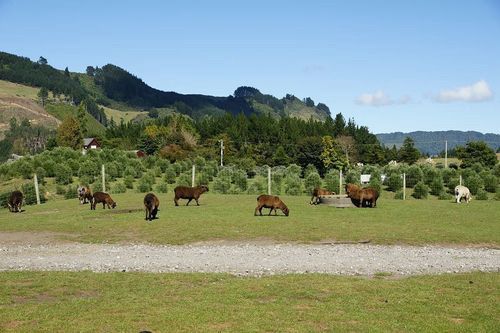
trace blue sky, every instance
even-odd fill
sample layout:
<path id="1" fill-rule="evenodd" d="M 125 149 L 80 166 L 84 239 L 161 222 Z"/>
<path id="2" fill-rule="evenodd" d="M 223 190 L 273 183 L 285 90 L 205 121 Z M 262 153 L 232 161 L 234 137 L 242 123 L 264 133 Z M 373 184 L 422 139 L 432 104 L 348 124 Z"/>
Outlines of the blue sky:
<path id="1" fill-rule="evenodd" d="M 0 50 L 28 57 L 34 60 L 43 55 L 53 67 L 83 72 L 88 65 L 116 64 L 141 78 L 149 85 L 162 90 L 223 96 L 231 95 L 238 86 L 248 85 L 279 98 L 290 92 L 300 98 L 309 97 L 330 107 L 333 116 L 340 111 L 347 118 L 354 118 L 357 124 L 367 126 L 374 133 L 423 130 L 473 130 L 500 134 L 500 1 L 488 0 L 464 1 L 253 1 L 249 2 L 231 1 L 51 1 L 0 0 Z"/>

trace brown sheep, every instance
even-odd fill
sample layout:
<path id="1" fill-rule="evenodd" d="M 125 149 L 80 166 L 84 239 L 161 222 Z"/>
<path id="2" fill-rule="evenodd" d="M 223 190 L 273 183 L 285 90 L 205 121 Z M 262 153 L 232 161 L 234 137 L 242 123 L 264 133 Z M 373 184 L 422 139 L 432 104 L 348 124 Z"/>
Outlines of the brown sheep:
<path id="1" fill-rule="evenodd" d="M 281 209 L 285 216 L 289 216 L 289 209 L 284 203 L 278 196 L 267 195 L 262 195 L 258 196 L 257 199 L 258 204 L 254 212 L 254 216 L 258 215 L 257 214 L 258 210 L 260 214 L 262 217 L 262 208 L 270 208 L 270 210 L 269 214 L 270 216 L 273 210 L 275 211 L 275 215 L 277 215 L 277 209 Z"/>
<path id="2" fill-rule="evenodd" d="M 98 203 L 102 203 L 103 205 L 103 210 L 107 204 L 108 208 L 108 209 L 115 208 L 116 204 L 110 196 L 109 194 L 102 192 L 95 192 L 92 198 L 91 203 L 91 210 L 95 210 L 97 202 Z"/>
<path id="3" fill-rule="evenodd" d="M 92 193 L 89 187 L 85 186 L 79 186 L 77 190 L 78 192 L 78 197 L 80 201 L 81 204 L 91 203 L 92 199 Z"/>
<path id="4" fill-rule="evenodd" d="M 329 195 L 335 195 L 335 192 L 332 192 L 326 189 L 320 188 L 315 188 L 312 193 L 312 197 L 310 203 L 311 204 L 319 204 L 320 202 L 320 196 Z"/>
<path id="5" fill-rule="evenodd" d="M 152 193 L 148 193 L 144 198 L 144 203 L 146 214 L 145 220 L 147 220 L 152 221 L 152 220 L 157 218 L 156 215 L 159 209 L 159 201 L 158 197 L 154 194 Z"/>
<path id="6" fill-rule="evenodd" d="M 350 183 L 345 185 L 346 194 L 359 208 L 366 207 L 372 207 L 372 208 L 376 207 L 376 203 L 379 196 L 378 191 L 372 188 L 362 188 L 355 184 Z"/>
<path id="7" fill-rule="evenodd" d="M 10 212 L 22 212 L 22 209 L 21 209 L 24 197 L 22 192 L 21 192 L 17 190 L 12 192 L 7 203 Z"/>
<path id="8" fill-rule="evenodd" d="M 188 199 L 186 206 L 193 200 L 191 199 L 195 199 L 196 202 L 199 207 L 199 204 L 198 200 L 201 195 L 202 194 L 209 191 L 209 190 L 208 186 L 204 185 L 203 185 L 195 187 L 179 186 L 174 189 L 175 196 L 174 199 L 175 206 L 178 206 L 178 200 L 181 199 Z"/>

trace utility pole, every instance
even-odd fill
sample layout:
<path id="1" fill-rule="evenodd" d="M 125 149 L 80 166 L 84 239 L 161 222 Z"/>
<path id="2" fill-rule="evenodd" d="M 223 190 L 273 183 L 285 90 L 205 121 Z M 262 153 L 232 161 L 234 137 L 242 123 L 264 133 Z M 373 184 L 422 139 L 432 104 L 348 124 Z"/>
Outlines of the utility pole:
<path id="1" fill-rule="evenodd" d="M 223 164 L 223 160 L 224 148 L 223 140 L 221 138 L 220 143 L 220 165 L 222 168 Z"/>

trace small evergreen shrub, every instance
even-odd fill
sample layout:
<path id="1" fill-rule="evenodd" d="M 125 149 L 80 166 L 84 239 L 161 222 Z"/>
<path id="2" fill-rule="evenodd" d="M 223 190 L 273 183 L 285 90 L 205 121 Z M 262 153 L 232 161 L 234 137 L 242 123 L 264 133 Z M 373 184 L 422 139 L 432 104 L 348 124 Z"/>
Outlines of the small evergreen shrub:
<path id="1" fill-rule="evenodd" d="M 21 191 L 24 195 L 24 200 L 26 205 L 30 205 L 35 204 L 37 203 L 36 198 L 36 193 L 34 184 L 30 182 L 30 183 L 23 184 L 21 187 Z M 42 187 L 39 187 L 40 202 L 42 203 L 46 202 L 46 199 L 44 194 L 45 192 Z"/>
<path id="2" fill-rule="evenodd" d="M 488 195 L 486 191 L 482 189 L 479 189 L 475 197 L 476 200 L 488 200 Z"/>
<path id="3" fill-rule="evenodd" d="M 136 189 L 138 193 L 144 193 L 152 191 L 152 184 L 147 177 L 143 177 L 139 179 Z"/>
<path id="4" fill-rule="evenodd" d="M 424 182 L 420 181 L 415 185 L 413 194 L 412 195 L 414 198 L 419 199 L 426 199 L 428 196 L 429 192 L 429 188 Z"/>
<path id="5" fill-rule="evenodd" d="M 78 198 L 77 186 L 75 185 L 70 185 L 66 187 L 66 190 L 64 196 L 65 199 L 71 199 Z"/>
<path id="6" fill-rule="evenodd" d="M 125 193 L 127 189 L 126 185 L 122 182 L 115 182 L 111 187 L 111 193 Z"/>
<path id="7" fill-rule="evenodd" d="M 402 190 L 398 190 L 395 194 L 394 198 L 398 200 L 403 200 L 403 192 Z"/>
<path id="8" fill-rule="evenodd" d="M 72 183 L 72 171 L 70 167 L 63 163 L 59 163 L 61 164 L 57 164 L 54 168 L 55 174 L 55 180 L 57 184 L 63 185 L 67 185 L 71 183 Z"/>
<path id="9" fill-rule="evenodd" d="M 168 191 L 168 187 L 167 183 L 163 182 L 156 185 L 156 191 L 160 193 L 167 193 Z"/>
<path id="10" fill-rule="evenodd" d="M 454 196 L 447 192 L 443 190 L 440 194 L 439 192 L 438 199 L 441 200 L 451 200 L 455 197 Z"/>
<path id="11" fill-rule="evenodd" d="M 133 176 L 129 175 L 127 177 L 126 175 L 123 181 L 124 184 L 127 189 L 133 189 L 133 186 L 134 180 Z"/>

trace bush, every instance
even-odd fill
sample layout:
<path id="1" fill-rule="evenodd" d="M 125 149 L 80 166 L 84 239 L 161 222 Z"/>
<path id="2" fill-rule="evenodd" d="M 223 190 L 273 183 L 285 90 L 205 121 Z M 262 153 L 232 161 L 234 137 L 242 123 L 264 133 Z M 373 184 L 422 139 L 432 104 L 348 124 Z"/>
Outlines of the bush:
<path id="1" fill-rule="evenodd" d="M 483 181 L 480 176 L 476 174 L 471 174 L 473 175 L 470 175 L 466 178 L 464 178 L 464 186 L 468 187 L 471 193 L 471 194 L 476 195 L 479 191 L 479 190 L 483 188 Z"/>
<path id="2" fill-rule="evenodd" d="M 56 188 L 56 194 L 61 195 L 65 195 L 66 193 L 66 189 L 65 187 L 61 185 L 57 185 Z"/>
<path id="3" fill-rule="evenodd" d="M 92 188 L 92 192 L 103 191 L 103 186 L 102 181 L 103 180 L 99 179 L 93 184 Z"/>
<path id="4" fill-rule="evenodd" d="M 310 174 L 314 173 L 318 174 L 318 171 L 316 167 L 312 164 L 309 164 L 305 167 L 304 172 L 304 178 L 307 178 Z"/>
<path id="5" fill-rule="evenodd" d="M 133 189 L 133 186 L 134 180 L 133 176 L 129 175 L 127 177 L 126 175 L 123 181 L 124 184 L 127 189 Z"/>
<path id="6" fill-rule="evenodd" d="M 419 199 L 426 199 L 428 196 L 429 192 L 429 188 L 424 182 L 420 181 L 415 185 L 413 194 L 412 195 L 414 198 Z"/>
<path id="7" fill-rule="evenodd" d="M 296 175 L 293 174 L 286 177 L 284 185 L 285 185 L 285 193 L 289 195 L 299 195 L 303 192 L 301 179 Z"/>
<path id="8" fill-rule="evenodd" d="M 228 194 L 240 194 L 244 192 L 237 186 L 235 185 L 232 185 L 228 191 Z"/>
<path id="9" fill-rule="evenodd" d="M 312 193 L 315 187 L 316 188 L 321 187 L 321 178 L 319 174 L 317 173 L 312 172 L 308 174 L 308 175 L 304 181 L 304 182 L 306 193 Z"/>
<path id="10" fill-rule="evenodd" d="M 380 179 L 381 178 L 374 177 L 372 176 L 368 185 L 368 187 L 372 188 L 378 191 L 379 195 L 381 193 L 382 189 L 382 185 Z"/>
<path id="11" fill-rule="evenodd" d="M 245 171 L 239 169 L 235 169 L 232 176 L 232 180 L 235 186 L 236 186 L 242 191 L 246 191 L 248 186 L 247 177 L 247 175 Z"/>
<path id="12" fill-rule="evenodd" d="M 480 200 L 488 200 L 488 195 L 486 191 L 482 189 L 479 189 L 475 197 L 475 199 Z"/>
<path id="13" fill-rule="evenodd" d="M 111 187 L 111 193 L 125 193 L 127 189 L 126 185 L 122 182 L 116 182 L 118 183 L 114 183 Z"/>
<path id="14" fill-rule="evenodd" d="M 66 185 L 72 183 L 72 172 L 70 168 L 70 167 L 63 163 L 59 163 L 61 164 L 57 164 L 54 168 L 55 174 L 55 180 L 57 184 Z"/>
<path id="15" fill-rule="evenodd" d="M 167 183 L 163 182 L 159 184 L 156 187 L 156 191 L 160 193 L 167 193 L 168 191 L 168 187 Z"/>
<path id="16" fill-rule="evenodd" d="M 401 190 L 403 186 L 403 182 L 402 175 L 398 173 L 391 173 L 387 178 L 386 176 L 385 182 L 389 191 L 397 192 L 397 191 Z"/>
<path id="17" fill-rule="evenodd" d="M 440 194 L 439 192 L 438 199 L 441 200 L 451 200 L 455 197 L 454 196 L 450 194 L 443 190 Z"/>
<path id="18" fill-rule="evenodd" d="M 68 186 L 67 187 L 64 196 L 65 199 L 71 199 L 78 198 L 77 187 L 78 186 L 74 186 L 70 185 Z"/>
<path id="19" fill-rule="evenodd" d="M 8 192 L 6 192 L 0 193 L 0 207 L 5 208 L 9 207 L 8 206 L 8 201 L 10 197 L 11 193 L 9 190 Z"/>
<path id="20" fill-rule="evenodd" d="M 219 176 L 215 179 L 213 184 L 214 192 L 219 193 L 226 194 L 228 193 L 230 188 L 231 188 L 231 178 L 226 174 L 222 174 L 222 169 L 220 173 L 219 171 Z"/>
<path id="21" fill-rule="evenodd" d="M 325 179 L 326 189 L 327 189 L 336 193 L 340 192 L 339 191 L 340 182 L 339 177 L 339 172 L 335 170 L 329 170 L 325 176 L 324 181 Z"/>
<path id="22" fill-rule="evenodd" d="M 32 161 L 28 158 L 21 158 L 20 160 L 16 161 L 13 165 L 13 169 L 15 169 L 16 170 L 18 175 L 19 175 L 25 179 L 30 179 L 33 177 L 34 169 L 32 163 Z"/>
<path id="23" fill-rule="evenodd" d="M 498 181 L 497 177 L 491 174 L 490 174 L 483 176 L 484 188 L 487 192 L 494 193 L 495 193 L 498 186 Z"/>
<path id="24" fill-rule="evenodd" d="M 191 184 L 192 182 L 191 175 L 184 173 L 178 177 L 177 182 L 176 181 L 177 186 L 190 186 L 193 184 Z"/>
<path id="25" fill-rule="evenodd" d="M 403 192 L 402 190 L 398 190 L 395 194 L 394 198 L 398 200 L 403 200 Z"/>
<path id="26" fill-rule="evenodd" d="M 500 201 L 500 185 L 498 188 L 497 186 L 496 192 L 494 198 L 494 200 L 499 201 Z"/>
<path id="27" fill-rule="evenodd" d="M 165 182 L 166 182 L 169 184 L 174 184 L 176 181 L 177 174 L 176 173 L 173 166 L 169 166 L 166 170 L 163 178 Z"/>
<path id="28" fill-rule="evenodd" d="M 361 174 L 359 170 L 357 169 L 350 169 L 344 176 L 344 184 L 351 183 L 360 185 L 360 180 Z"/>
<path id="29" fill-rule="evenodd" d="M 24 196 L 24 200 L 26 205 L 30 205 L 35 204 L 37 203 L 36 198 L 36 193 L 34 184 L 30 182 L 30 183 L 23 184 L 21 187 L 21 191 L 23 192 Z M 42 203 L 46 202 L 46 198 L 45 197 L 43 188 L 39 187 L 40 202 Z"/>
<path id="30" fill-rule="evenodd" d="M 247 189 L 247 193 L 249 194 L 253 194 L 257 195 L 265 193 L 267 193 L 266 187 L 267 185 L 266 180 L 265 178 L 261 176 L 256 176 L 250 183 Z"/>
<path id="31" fill-rule="evenodd" d="M 406 176 L 406 184 L 407 188 L 413 188 L 418 182 L 423 180 L 424 174 L 424 173 L 421 168 L 417 165 L 411 165 L 405 170 Z"/>
<path id="32" fill-rule="evenodd" d="M 287 175 L 295 175 L 299 177 L 301 173 L 302 169 L 301 167 L 295 164 L 290 164 L 286 169 Z M 267 168 L 266 170 L 266 177 L 267 175 Z"/>
<path id="33" fill-rule="evenodd" d="M 144 193 L 152 191 L 152 184 L 147 177 L 143 177 L 139 179 L 137 186 L 137 188 L 136 188 L 139 193 Z"/>
<path id="34" fill-rule="evenodd" d="M 45 184 L 45 180 L 46 174 L 45 170 L 41 167 L 37 167 L 35 171 L 36 174 L 38 179 L 39 184 Z"/>
<path id="35" fill-rule="evenodd" d="M 437 196 L 442 192 L 444 191 L 443 181 L 441 175 L 439 175 L 431 182 L 430 187 L 430 193 Z"/>

